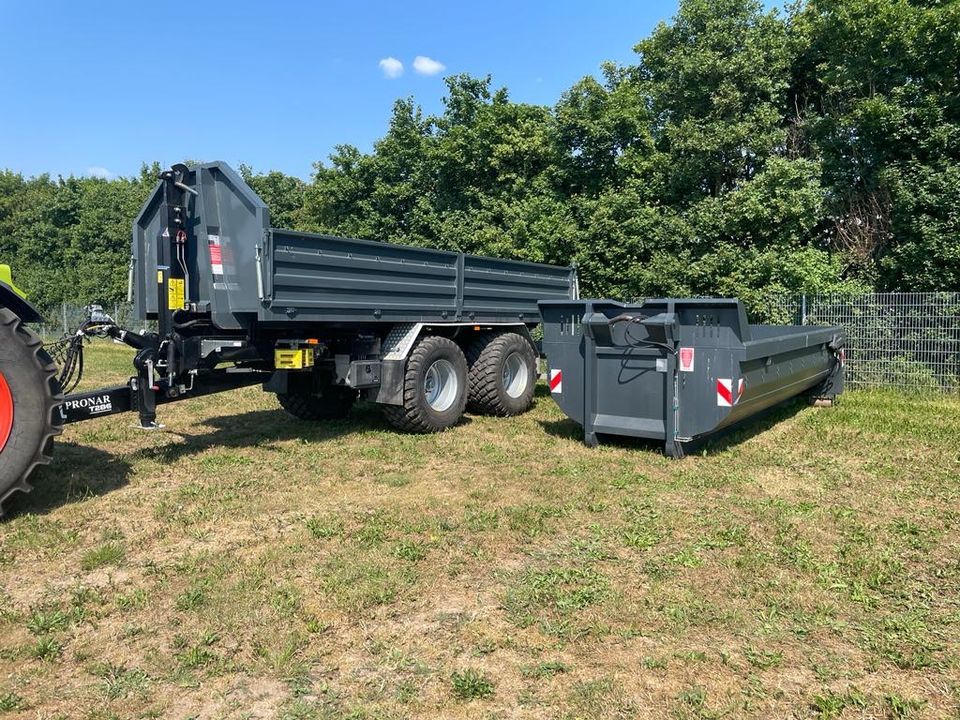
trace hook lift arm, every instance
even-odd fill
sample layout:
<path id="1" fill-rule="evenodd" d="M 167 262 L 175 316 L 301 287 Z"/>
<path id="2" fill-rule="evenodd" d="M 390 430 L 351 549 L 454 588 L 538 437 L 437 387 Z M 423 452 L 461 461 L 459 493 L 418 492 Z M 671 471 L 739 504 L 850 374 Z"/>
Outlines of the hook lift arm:
<path id="1" fill-rule="evenodd" d="M 165 223 L 157 238 L 157 270 L 158 332 L 138 334 L 121 328 L 97 306 L 91 306 L 89 318 L 74 335 L 60 340 L 61 386 L 68 392 L 76 387 L 82 374 L 83 339 L 93 336 L 113 338 L 137 350 L 133 365 L 138 373 L 124 384 L 66 396 L 60 410 L 63 422 L 68 423 L 134 410 L 138 412 L 140 428 L 160 429 L 156 421 L 156 406 L 180 399 L 205 395 L 264 382 L 267 373 L 254 368 L 230 368 L 224 369 L 188 367 L 184 361 L 183 340 L 174 313 L 184 310 L 191 290 L 185 255 L 189 235 L 188 210 L 190 197 L 199 193 L 186 183 L 190 170 L 185 164 L 176 164 L 159 174 L 163 189 Z"/>

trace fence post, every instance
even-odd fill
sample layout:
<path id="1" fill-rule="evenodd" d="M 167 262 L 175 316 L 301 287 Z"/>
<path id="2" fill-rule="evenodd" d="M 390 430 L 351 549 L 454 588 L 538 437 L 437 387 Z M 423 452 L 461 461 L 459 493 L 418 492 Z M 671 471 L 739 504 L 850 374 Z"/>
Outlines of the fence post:
<path id="1" fill-rule="evenodd" d="M 62 311 L 63 331 L 63 335 L 66 336 L 69 332 L 68 328 L 67 313 L 67 305 L 65 301 L 62 304 Z"/>
<path id="2" fill-rule="evenodd" d="M 807 321 L 807 297 L 806 293 L 803 293 L 801 299 L 801 325 L 806 325 Z"/>

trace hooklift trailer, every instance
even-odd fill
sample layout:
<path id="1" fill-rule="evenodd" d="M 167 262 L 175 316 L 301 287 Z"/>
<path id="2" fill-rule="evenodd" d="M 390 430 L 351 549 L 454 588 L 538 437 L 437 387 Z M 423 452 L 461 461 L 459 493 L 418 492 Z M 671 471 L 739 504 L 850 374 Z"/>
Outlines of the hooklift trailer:
<path id="1" fill-rule="evenodd" d="M 157 331 L 138 333 L 118 326 L 110 317 L 96 310 L 74 335 L 50 347 L 60 366 L 26 324 L 41 318 L 13 283 L 7 267 L 0 275 L 0 504 L 16 491 L 29 491 L 28 478 L 34 468 L 51 460 L 54 437 L 68 424 L 122 412 L 137 412 L 141 428 L 157 428 L 158 405 L 260 383 L 290 415 L 306 420 L 342 419 L 360 396 L 382 405 L 389 422 L 408 432 L 436 432 L 454 425 L 466 410 L 495 415 L 514 415 L 530 408 L 537 374 L 537 353 L 530 330 L 541 322 L 538 300 L 574 300 L 578 294 L 574 269 L 271 228 L 267 206 L 228 165 L 216 162 L 189 167 L 180 163 L 165 171 L 134 222 L 128 294 L 139 320 L 156 322 Z M 83 339 L 93 336 L 111 338 L 135 348 L 134 375 L 125 384 L 72 394 L 83 371 Z"/>

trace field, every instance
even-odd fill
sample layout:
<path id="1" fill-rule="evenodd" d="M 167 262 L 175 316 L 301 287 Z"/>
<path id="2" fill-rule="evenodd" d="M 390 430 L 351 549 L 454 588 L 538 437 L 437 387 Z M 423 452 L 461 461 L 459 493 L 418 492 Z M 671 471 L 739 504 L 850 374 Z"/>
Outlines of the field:
<path id="1" fill-rule="evenodd" d="M 271 397 L 254 388 L 162 407 L 163 432 L 136 430 L 129 415 L 68 427 L 59 444 L 56 463 L 34 477 L 35 491 L 14 501 L 0 527 L 0 718 L 520 718 L 960 717 L 960 399 L 850 392 L 835 409 L 814 409 L 797 402 L 681 462 L 666 460 L 650 445 L 623 443 L 588 449 L 542 389 L 533 412 L 512 420 L 471 416 L 453 431 L 426 437 L 395 434 L 372 406 L 358 405 L 346 422 L 312 426 L 285 417 Z M 92 353 L 88 375 L 97 384 L 125 377 L 130 356 L 121 348 L 99 344 Z"/>

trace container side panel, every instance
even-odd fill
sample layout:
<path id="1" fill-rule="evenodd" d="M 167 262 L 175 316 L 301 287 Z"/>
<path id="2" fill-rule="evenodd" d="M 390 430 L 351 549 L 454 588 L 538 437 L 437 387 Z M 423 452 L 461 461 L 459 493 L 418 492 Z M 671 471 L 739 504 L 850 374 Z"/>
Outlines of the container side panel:
<path id="1" fill-rule="evenodd" d="M 594 420 L 596 432 L 660 440 L 665 439 L 665 396 L 667 373 L 657 368 L 658 360 L 662 362 L 663 352 L 653 349 L 606 347 L 597 347 L 597 412 Z"/>
<path id="2" fill-rule="evenodd" d="M 832 369 L 834 360 L 825 343 L 798 348 L 792 346 L 796 336 L 790 332 L 780 336 L 769 336 L 758 349 L 761 355 L 744 360 L 742 354 L 728 350 L 700 346 L 695 348 L 695 372 L 679 374 L 679 430 L 682 437 L 695 438 L 734 424 L 812 388 L 824 380 Z"/>
<path id="3" fill-rule="evenodd" d="M 463 300 L 463 310 L 467 313 L 473 312 L 480 315 L 494 313 L 534 322 L 539 319 L 537 300 L 565 300 L 571 297 L 570 269 L 545 265 L 466 255 L 464 259 Z"/>
<path id="4" fill-rule="evenodd" d="M 376 311 L 383 317 L 411 316 L 440 319 L 443 313 L 452 318 L 456 310 L 457 280 L 456 254 L 395 245 L 365 242 L 320 235 L 311 235 L 273 230 L 272 276 L 272 306 L 264 311 L 266 320 L 278 315 L 290 315 L 291 308 L 299 319 L 316 316 L 373 318 Z"/>
<path id="5" fill-rule="evenodd" d="M 540 308 L 543 316 L 543 338 L 542 347 L 547 359 L 547 376 L 553 398 L 566 416 L 575 422 L 582 425 L 584 421 L 584 382 L 585 364 L 582 319 L 585 309 L 585 302 L 552 302 L 542 304 Z"/>
<path id="6" fill-rule="evenodd" d="M 766 357 L 740 363 L 739 371 L 744 384 L 742 395 L 726 417 L 721 420 L 718 427 L 725 427 L 809 390 L 822 382 L 829 374 L 833 365 L 833 358 L 826 345 L 814 346 L 770 354 Z"/>

